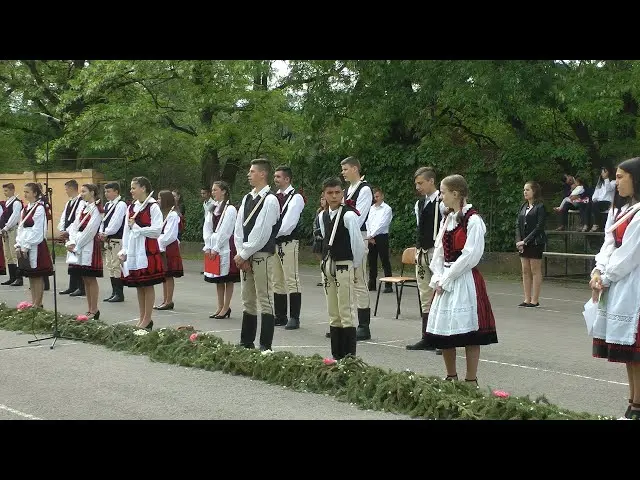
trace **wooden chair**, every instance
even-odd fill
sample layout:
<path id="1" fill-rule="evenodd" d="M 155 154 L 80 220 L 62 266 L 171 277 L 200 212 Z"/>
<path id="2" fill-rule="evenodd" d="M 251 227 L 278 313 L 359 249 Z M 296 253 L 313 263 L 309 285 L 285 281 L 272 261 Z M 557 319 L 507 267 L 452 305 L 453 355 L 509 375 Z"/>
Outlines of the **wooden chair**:
<path id="1" fill-rule="evenodd" d="M 397 303 L 397 309 L 395 318 L 397 319 L 400 314 L 400 309 L 404 286 L 416 288 L 418 293 L 418 303 L 420 312 L 422 313 L 421 308 L 420 295 L 417 283 L 417 278 L 414 276 L 404 276 L 404 271 L 405 265 L 411 265 L 415 272 L 415 265 L 416 247 L 411 247 L 406 249 L 405 249 L 402 255 L 402 263 L 400 276 L 383 277 L 378 280 L 378 285 L 376 303 L 374 313 L 376 317 L 381 290 L 383 283 L 390 283 L 394 284 Z"/>

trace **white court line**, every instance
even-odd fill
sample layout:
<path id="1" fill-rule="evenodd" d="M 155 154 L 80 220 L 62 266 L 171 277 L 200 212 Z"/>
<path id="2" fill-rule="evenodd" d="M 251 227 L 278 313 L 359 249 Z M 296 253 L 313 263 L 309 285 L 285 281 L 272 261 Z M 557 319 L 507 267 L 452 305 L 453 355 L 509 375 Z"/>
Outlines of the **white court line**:
<path id="1" fill-rule="evenodd" d="M 581 300 L 561 299 L 549 297 L 539 297 L 540 300 L 550 300 L 562 302 L 567 302 L 574 303 L 583 304 L 587 301 L 585 300 Z M 492 295 L 500 295 L 513 296 L 520 297 L 523 295 L 520 293 L 516 294 L 503 292 L 493 292 L 493 291 L 489 293 Z"/>
<path id="2" fill-rule="evenodd" d="M 516 364 L 484 359 L 480 359 L 480 362 L 483 362 L 512 367 L 543 372 L 547 373 L 551 373 L 597 381 L 611 384 L 628 386 L 628 383 L 614 381 L 587 376 L 578 374 L 563 372 L 536 367 Z M 362 341 L 361 343 L 384 346 L 387 347 L 398 348 L 403 349 L 404 347 L 396 345 L 390 345 L 385 343 L 366 341 Z M 463 355 L 457 355 L 462 358 L 467 358 Z"/>
<path id="3" fill-rule="evenodd" d="M 317 346 L 319 345 L 274 345 L 273 347 L 274 349 L 299 348 L 327 348 L 327 345 Z"/>
<path id="4" fill-rule="evenodd" d="M 562 302 L 567 302 L 581 304 L 585 304 L 586 300 L 582 301 L 582 300 L 561 299 L 550 297 L 538 297 L 542 300 L 550 300 Z M 520 293 L 511 293 L 501 292 L 489 291 L 490 295 L 502 295 L 520 297 L 523 295 Z M 300 277 L 316 278 L 320 276 L 305 274 L 299 274 Z M 561 313 L 566 313 L 564 312 L 558 312 Z"/>
<path id="5" fill-rule="evenodd" d="M 234 332 L 241 331 L 241 329 L 229 329 L 225 330 L 219 330 L 205 331 L 201 333 L 212 333 L 229 332 Z"/>
<path id="6" fill-rule="evenodd" d="M 182 312 L 171 310 L 162 310 L 158 311 L 156 310 L 160 316 L 164 313 L 172 314 L 177 315 L 202 315 L 201 313 L 191 312 Z"/>
<path id="7" fill-rule="evenodd" d="M 127 323 L 137 321 L 139 321 L 139 318 L 134 318 L 134 319 L 122 321 L 120 322 L 116 322 L 111 325 L 115 325 Z"/>
<path id="8" fill-rule="evenodd" d="M 41 420 L 43 419 L 34 416 L 14 409 L 2 404 L 0 404 L 0 410 L 4 410 L 19 416 L 25 418 L 32 420 Z"/>

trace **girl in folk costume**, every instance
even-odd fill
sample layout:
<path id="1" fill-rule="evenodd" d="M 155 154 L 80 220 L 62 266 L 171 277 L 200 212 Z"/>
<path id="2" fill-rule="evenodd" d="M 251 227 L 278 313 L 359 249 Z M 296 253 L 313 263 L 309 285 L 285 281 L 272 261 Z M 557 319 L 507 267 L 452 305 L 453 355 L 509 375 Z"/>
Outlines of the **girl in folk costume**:
<path id="1" fill-rule="evenodd" d="M 70 275 L 76 274 L 81 277 L 85 288 L 88 308 L 87 317 L 99 319 L 98 301 L 99 289 L 97 278 L 103 276 L 102 244 L 98 235 L 102 220 L 103 209 L 100 204 L 98 187 L 94 184 L 85 184 L 81 186 L 80 195 L 85 204 L 69 229 L 69 238 L 66 243 L 68 270 Z"/>
<path id="2" fill-rule="evenodd" d="M 630 419 L 640 419 L 640 339 L 638 335 L 638 323 L 640 312 L 640 217 L 637 213 L 640 200 L 640 156 L 622 162 L 618 167 L 616 173 L 617 193 L 607 219 L 604 242 L 595 259 L 596 265 L 591 275 L 590 286 L 595 300 L 600 296 L 597 315 L 593 327 L 593 357 L 606 359 L 611 362 L 625 363 L 630 389 L 629 404 L 624 417 Z"/>
<path id="3" fill-rule="evenodd" d="M 173 296 L 175 285 L 174 278 L 182 277 L 184 275 L 183 266 L 180 250 L 180 241 L 178 240 L 179 222 L 179 215 L 175 210 L 176 205 L 174 196 L 170 190 L 164 190 L 159 192 L 158 198 L 164 219 L 161 235 L 158 238 L 158 245 L 164 259 L 165 277 L 163 284 L 163 301 L 161 305 L 153 308 L 159 310 L 173 310 L 174 307 Z"/>
<path id="4" fill-rule="evenodd" d="M 27 204 L 22 210 L 20 221 L 18 225 L 15 247 L 16 255 L 18 259 L 18 266 L 21 276 L 29 277 L 33 308 L 42 308 L 44 285 L 43 278 L 53 275 L 53 265 L 46 239 L 46 210 L 44 204 L 40 200 L 42 192 L 39 186 L 35 183 L 27 183 L 24 188 L 24 198 Z"/>
<path id="5" fill-rule="evenodd" d="M 6 270 L 6 262 L 4 254 L 3 241 L 2 235 L 0 235 L 0 275 L 6 275 L 7 271 Z M 0 202 L 0 217 L 3 215 L 5 206 L 5 201 L 3 200 L 1 201 Z"/>
<path id="6" fill-rule="evenodd" d="M 477 267 L 484 251 L 485 224 L 472 205 L 467 203 L 468 187 L 466 180 L 461 175 L 451 175 L 441 181 L 440 191 L 442 195 L 442 201 L 447 208 L 447 215 L 443 220 L 435 245 L 434 256 L 430 264 L 432 275 L 430 285 L 435 291 L 426 328 L 425 341 L 431 346 L 441 349 L 447 373 L 446 380 L 457 380 L 456 347 L 464 347 L 466 355 L 466 382 L 473 382 L 477 386 L 477 371 L 480 353 L 480 345 L 486 345 L 498 342 L 494 316 L 487 294 L 484 280 Z"/>
<path id="7" fill-rule="evenodd" d="M 160 207 L 151 195 L 153 193 L 151 184 L 146 177 L 134 177 L 131 182 L 131 187 L 130 191 L 134 200 L 127 210 L 127 223 L 124 229 L 122 243 L 122 248 L 118 255 L 122 263 L 122 276 L 123 284 L 137 289 L 140 317 L 136 326 L 140 328 L 151 330 L 153 326 L 152 315 L 155 296 L 154 285 L 164 282 L 164 271 L 162 257 L 157 239 L 162 233 L 163 217 Z"/>
<path id="8" fill-rule="evenodd" d="M 229 202 L 230 187 L 225 181 L 215 181 L 212 187 L 213 198 L 218 204 L 212 215 L 207 216 L 204 227 L 205 243 L 203 250 L 212 261 L 218 255 L 220 268 L 219 273 L 205 271 L 204 281 L 217 284 L 218 310 L 208 318 L 222 319 L 230 317 L 231 312 L 230 305 L 234 289 L 234 283 L 240 282 L 240 273 L 233 259 L 237 254 L 233 236 L 237 214 L 237 209 Z"/>

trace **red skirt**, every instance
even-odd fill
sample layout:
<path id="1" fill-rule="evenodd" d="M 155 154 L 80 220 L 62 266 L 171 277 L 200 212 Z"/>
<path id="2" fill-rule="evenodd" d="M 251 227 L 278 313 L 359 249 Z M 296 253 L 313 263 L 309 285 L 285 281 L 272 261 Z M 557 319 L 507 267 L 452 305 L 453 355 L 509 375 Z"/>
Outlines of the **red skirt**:
<path id="1" fill-rule="evenodd" d="M 3 239 L 1 235 L 0 236 L 0 275 L 6 275 L 6 264 L 3 246 Z"/>
<path id="2" fill-rule="evenodd" d="M 229 242 L 230 244 L 230 265 L 229 272 L 228 276 L 237 276 L 239 282 L 240 271 L 235 262 L 234 259 L 237 254 L 236 248 L 235 246 L 234 235 L 231 235 Z"/>
<path id="3" fill-rule="evenodd" d="M 636 339 L 634 345 L 624 345 L 608 343 L 605 340 L 594 338 L 592 344 L 592 356 L 596 358 L 606 358 L 609 362 L 624 363 L 640 362 L 640 331 L 636 335 Z"/>
<path id="4" fill-rule="evenodd" d="M 175 241 L 166 247 L 165 256 L 166 260 L 166 264 L 165 277 L 172 277 L 176 278 L 181 277 L 184 275 L 182 259 L 181 257 L 179 244 L 178 241 Z"/>
<path id="5" fill-rule="evenodd" d="M 146 269 L 129 270 L 129 276 L 125 277 L 121 275 L 121 279 L 124 285 L 131 287 L 144 287 L 151 286 L 163 283 L 165 276 L 162 257 L 161 253 L 159 249 L 157 239 L 146 238 L 145 243 L 148 265 Z"/>
<path id="6" fill-rule="evenodd" d="M 488 296 L 484 279 L 478 269 L 475 266 L 472 271 L 476 292 L 477 302 L 478 330 L 461 334 L 446 336 L 440 335 L 436 335 L 426 332 L 423 337 L 429 345 L 439 349 L 444 349 L 477 345 L 486 345 L 498 342 L 495 320 L 491 305 Z"/>
<path id="7" fill-rule="evenodd" d="M 91 261 L 91 265 L 87 266 L 81 265 L 69 265 L 68 270 L 69 275 L 76 274 L 82 277 L 103 277 L 102 243 L 96 235 L 93 244 L 93 249 Z"/>
<path id="8" fill-rule="evenodd" d="M 35 269 L 23 270 L 19 269 L 19 274 L 27 278 L 48 277 L 53 275 L 53 264 L 49 249 L 46 240 L 37 245 L 37 265 Z"/>

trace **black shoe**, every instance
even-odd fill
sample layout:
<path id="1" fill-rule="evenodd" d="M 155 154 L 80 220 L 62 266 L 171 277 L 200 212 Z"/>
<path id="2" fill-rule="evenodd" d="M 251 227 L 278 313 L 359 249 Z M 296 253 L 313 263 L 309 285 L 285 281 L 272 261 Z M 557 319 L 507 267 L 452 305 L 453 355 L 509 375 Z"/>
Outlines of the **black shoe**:
<path id="1" fill-rule="evenodd" d="M 116 280 L 112 277 L 110 277 L 110 279 L 112 290 L 111 295 L 103 299 L 103 302 L 109 302 L 115 295 L 115 287 L 114 280 Z"/>
<path id="2" fill-rule="evenodd" d="M 359 341 L 367 340 L 371 339 L 370 324 L 370 308 L 365 308 L 361 309 L 357 309 L 358 319 L 358 325 L 357 329 L 356 338 Z"/>
<path id="3" fill-rule="evenodd" d="M 59 292 L 60 295 L 65 295 L 70 294 L 76 291 L 77 290 L 70 288 L 68 288 L 64 290 Z"/>
<path id="4" fill-rule="evenodd" d="M 298 292 L 289 294 L 289 320 L 285 326 L 285 330 L 299 329 L 300 325 L 301 298 L 301 293 Z"/>
<path id="5" fill-rule="evenodd" d="M 329 331 L 330 332 L 326 332 L 325 337 L 327 338 L 331 338 L 331 332 Z"/>
<path id="6" fill-rule="evenodd" d="M 288 308 L 288 299 L 287 294 L 281 294 L 273 293 L 274 305 L 273 307 L 275 320 L 274 323 L 275 326 L 285 326 L 288 322 L 287 314 Z"/>
<path id="7" fill-rule="evenodd" d="M 356 339 L 359 341 L 362 341 L 371 339 L 371 335 L 369 326 L 367 325 L 361 325 L 357 327 Z"/>
<path id="8" fill-rule="evenodd" d="M 421 339 L 421 340 L 414 344 L 410 345 L 406 345 L 405 349 L 410 350 L 427 350 L 431 351 L 435 350 L 435 347 L 429 346 L 426 341 L 425 339 Z"/>
<path id="9" fill-rule="evenodd" d="M 290 317 L 287 323 L 284 328 L 287 330 L 299 329 L 300 327 L 300 323 L 299 319 L 294 318 Z"/>
<path id="10" fill-rule="evenodd" d="M 530 303 L 525 307 L 532 308 L 536 308 L 540 307 L 540 304 L 538 303 L 532 304 L 534 303 Z"/>
<path id="11" fill-rule="evenodd" d="M 392 287 L 386 287 L 383 291 L 383 293 L 394 293 L 394 291 Z"/>
<path id="12" fill-rule="evenodd" d="M 10 286 L 23 286 L 23 280 L 20 276 L 19 278 L 16 278 L 13 283 L 10 284 Z"/>
<path id="13" fill-rule="evenodd" d="M 330 327 L 330 331 L 329 333 L 331 340 L 331 351 L 333 359 L 337 361 L 344 357 L 343 346 L 342 334 L 344 329 L 337 327 Z"/>
<path id="14" fill-rule="evenodd" d="M 209 317 L 212 318 L 217 319 L 221 319 L 230 318 L 231 313 L 231 309 L 229 308 L 226 313 L 222 315 L 223 314 L 217 315 L 215 314 Z"/>
<path id="15" fill-rule="evenodd" d="M 241 327 L 240 340 L 240 346 L 247 348 L 255 348 L 254 343 L 256 337 L 257 327 L 257 315 L 252 315 L 243 310 L 243 315 Z"/>
<path id="16" fill-rule="evenodd" d="M 87 295 L 85 293 L 85 292 L 79 289 L 78 289 L 68 295 L 71 297 L 78 297 Z"/>

